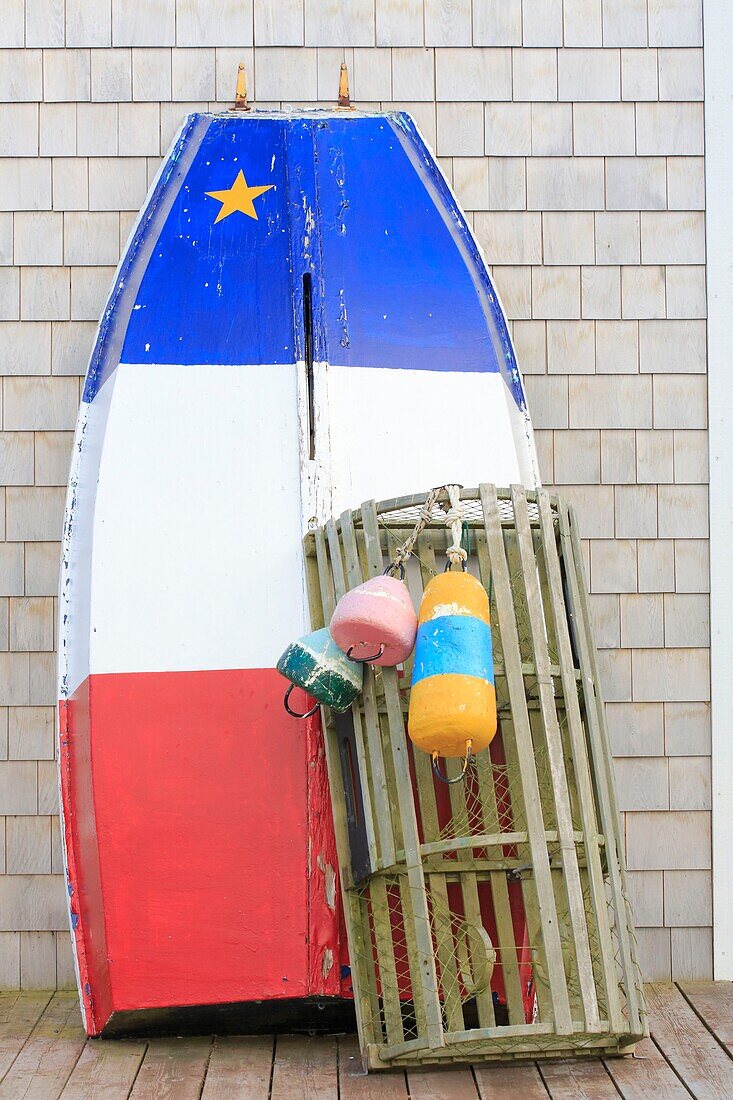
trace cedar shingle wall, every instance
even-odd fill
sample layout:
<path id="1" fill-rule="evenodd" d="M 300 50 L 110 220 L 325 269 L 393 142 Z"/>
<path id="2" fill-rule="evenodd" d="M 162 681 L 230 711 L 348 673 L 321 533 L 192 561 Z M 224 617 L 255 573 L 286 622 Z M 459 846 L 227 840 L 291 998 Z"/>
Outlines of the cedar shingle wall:
<path id="1" fill-rule="evenodd" d="M 240 58 L 247 62 L 251 91 L 260 104 L 333 102 L 343 53 L 350 68 L 353 95 L 361 104 L 407 107 L 437 151 L 486 252 L 511 321 L 533 413 L 544 478 L 572 499 L 581 517 L 632 883 L 644 968 L 648 978 L 711 976 L 706 360 L 701 0 L 473 0 L 368 0 L 25 0 L 4 0 L 0 22 L 0 373 L 3 382 L 0 456 L 0 604 L 0 872 L 0 987 L 68 985 L 72 980 L 57 820 L 53 733 L 55 600 L 64 488 L 79 391 L 95 327 L 119 254 L 162 155 L 186 111 L 228 104 Z"/>

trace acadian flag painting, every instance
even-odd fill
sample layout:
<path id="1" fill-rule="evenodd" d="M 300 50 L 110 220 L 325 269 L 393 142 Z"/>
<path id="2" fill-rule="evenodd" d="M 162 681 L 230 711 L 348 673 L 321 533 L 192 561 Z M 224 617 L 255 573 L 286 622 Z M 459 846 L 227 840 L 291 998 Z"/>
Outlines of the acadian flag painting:
<path id="1" fill-rule="evenodd" d="M 148 197 L 115 277 L 86 377 L 67 503 L 61 585 L 60 676 L 60 762 L 69 904 L 86 1028 L 97 1034 L 114 1014 L 149 1008 L 333 996 L 348 992 L 335 882 L 336 863 L 318 718 L 300 724 L 285 713 L 276 661 L 286 645 L 308 628 L 300 542 L 307 525 L 367 499 L 417 492 L 447 481 L 537 484 L 536 461 L 524 394 L 505 320 L 483 260 L 454 197 L 408 116 L 306 111 L 298 114 L 194 115 L 187 118 Z"/>

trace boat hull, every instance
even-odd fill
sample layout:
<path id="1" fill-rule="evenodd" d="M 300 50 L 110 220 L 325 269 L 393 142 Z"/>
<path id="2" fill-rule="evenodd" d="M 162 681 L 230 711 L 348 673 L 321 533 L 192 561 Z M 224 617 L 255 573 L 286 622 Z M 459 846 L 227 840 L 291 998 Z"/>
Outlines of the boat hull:
<path id="1" fill-rule="evenodd" d="M 298 723 L 281 706 L 286 683 L 274 669 L 285 646 L 308 629 L 301 541 L 307 527 L 367 498 L 394 496 L 444 482 L 538 482 L 531 425 L 505 318 L 471 233 L 442 175 L 407 116 L 307 113 L 189 117 L 155 181 L 118 269 L 92 353 L 77 430 L 66 511 L 60 588 L 59 747 L 62 819 L 71 924 L 85 1027 L 95 1035 L 119 1014 L 266 1001 L 291 1004 L 351 994 L 323 746 L 318 719 Z"/>

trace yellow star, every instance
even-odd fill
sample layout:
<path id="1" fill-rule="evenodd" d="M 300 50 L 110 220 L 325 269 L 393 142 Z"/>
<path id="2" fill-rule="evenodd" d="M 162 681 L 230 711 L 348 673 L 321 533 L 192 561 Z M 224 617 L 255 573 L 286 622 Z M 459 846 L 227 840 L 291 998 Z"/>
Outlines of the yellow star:
<path id="1" fill-rule="evenodd" d="M 215 224 L 235 212 L 241 212 L 258 221 L 258 216 L 254 206 L 254 199 L 271 189 L 274 185 L 255 186 L 249 187 L 241 168 L 230 189 L 205 193 L 208 196 L 214 198 L 222 204 L 214 223 Z"/>

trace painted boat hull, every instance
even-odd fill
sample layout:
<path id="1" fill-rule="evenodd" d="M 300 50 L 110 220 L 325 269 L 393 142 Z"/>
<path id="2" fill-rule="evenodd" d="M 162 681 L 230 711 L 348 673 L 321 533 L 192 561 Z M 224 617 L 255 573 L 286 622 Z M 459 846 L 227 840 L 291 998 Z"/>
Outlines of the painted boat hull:
<path id="1" fill-rule="evenodd" d="M 308 524 L 367 499 L 393 496 L 445 481 L 538 483 L 531 425 L 504 315 L 470 231 L 445 181 L 408 117 L 308 112 L 301 115 L 189 116 L 160 171 L 120 264 L 92 354 L 79 418 L 66 513 L 60 593 L 59 746 L 62 821 L 72 931 L 85 1027 L 98 1034 L 115 1015 L 169 1007 L 349 996 L 347 955 L 341 927 L 325 763 L 318 720 L 299 723 L 285 713 L 276 661 L 288 643 L 308 628 L 300 542 Z"/>

